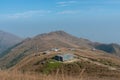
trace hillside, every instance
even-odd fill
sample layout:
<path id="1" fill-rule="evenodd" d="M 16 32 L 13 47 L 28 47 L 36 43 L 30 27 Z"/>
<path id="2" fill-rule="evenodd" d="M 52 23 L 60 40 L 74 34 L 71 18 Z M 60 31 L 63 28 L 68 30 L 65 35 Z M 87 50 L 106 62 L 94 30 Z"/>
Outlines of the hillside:
<path id="1" fill-rule="evenodd" d="M 69 76 L 73 76 L 73 78 L 80 76 L 84 78 L 82 79 L 88 78 L 88 79 L 89 80 L 89 78 L 98 78 L 101 80 L 116 80 L 120 78 L 120 58 L 114 57 L 116 56 L 108 55 L 107 53 L 97 50 L 95 51 L 87 49 L 80 49 L 72 50 L 72 51 L 67 48 L 61 48 L 60 51 L 56 52 L 52 51 L 50 53 L 46 54 L 41 54 L 44 52 L 40 52 L 36 54 L 37 55 L 32 54 L 28 56 L 23 59 L 13 67 L 9 69 L 13 71 L 18 71 L 26 73 L 27 72 L 35 73 L 39 74 L 39 73 L 43 74 L 47 74 L 56 75 L 56 73 L 60 75 L 65 74 L 63 75 Z M 77 56 L 76 57 L 74 60 L 63 62 L 59 62 L 54 60 L 53 57 L 60 53 L 71 53 Z"/>
<path id="2" fill-rule="evenodd" d="M 26 56 L 30 54 L 33 54 L 38 52 L 41 51 L 49 50 L 49 49 L 57 47 L 55 48 L 65 48 L 63 47 L 68 48 L 91 48 L 91 46 L 89 45 L 91 42 L 91 41 L 80 38 L 82 39 L 80 39 L 69 34 L 63 31 L 57 31 L 55 32 L 47 33 L 38 35 L 38 36 L 33 37 L 35 38 L 29 38 L 25 40 L 20 44 L 14 48 L 10 50 L 9 49 L 8 55 L 7 55 L 0 59 L 0 66 L 5 67 L 9 67 L 13 65 L 14 64 L 16 64 L 20 60 Z M 8 66 L 9 63 L 13 63 L 13 64 Z"/>
<path id="3" fill-rule="evenodd" d="M 95 43 L 88 40 L 87 39 L 79 38 L 76 37 L 63 31 L 56 31 L 54 32 L 46 33 L 38 35 L 32 38 L 28 38 L 23 41 L 19 44 L 15 46 L 16 47 L 10 49 L 7 51 L 7 55 L 6 55 L 0 59 L 0 67 L 4 68 L 8 68 L 16 64 L 25 57 L 31 54 L 33 54 L 43 51 L 50 50 L 52 48 L 70 48 L 87 49 L 91 49 L 89 50 L 96 48 L 96 49 L 104 51 L 111 54 L 115 54 L 115 55 L 119 56 L 119 45 L 112 44 L 112 46 L 115 45 L 114 47 L 111 47 L 111 45 L 104 44 L 104 45 L 99 43 Z M 106 45 L 108 46 L 105 46 Z"/>
<path id="4" fill-rule="evenodd" d="M 28 72 L 38 74 L 50 74 L 55 75 L 56 73 L 60 75 L 62 75 L 62 73 L 67 76 L 74 76 L 74 78 L 77 76 L 82 75 L 79 73 L 85 74 L 81 76 L 83 77 L 92 78 L 94 77 L 100 78 L 103 80 L 112 80 L 119 79 L 120 73 L 120 57 L 115 56 L 112 54 L 119 53 L 119 50 L 116 52 L 119 46 L 120 45 L 111 44 L 115 46 L 113 47 L 109 47 L 110 45 L 103 44 L 97 43 L 92 42 L 86 39 L 74 37 L 74 36 L 63 31 L 56 31 L 54 32 L 46 33 L 38 35 L 32 38 L 28 38 L 23 41 L 7 51 L 7 54 L 1 58 L 0 59 L 0 68 L 4 70 L 9 69 L 7 70 L 14 71 L 19 71 L 23 73 L 27 73 Z M 75 60 L 68 62 L 59 62 L 53 59 L 53 57 L 60 53 L 71 53 L 75 55 Z M 50 50 L 54 48 L 56 48 L 61 49 L 58 51 L 52 51 Z M 47 54 L 42 54 L 46 52 L 44 51 L 51 52 Z M 115 54 L 118 55 L 120 54 Z"/>
<path id="5" fill-rule="evenodd" d="M 54 42 L 52 42 L 53 47 L 54 47 L 56 46 L 54 45 L 53 44 L 55 43 L 55 44 L 57 43 L 56 47 L 60 47 L 58 46 L 61 44 L 58 43 L 57 42 L 57 41 L 60 42 L 64 43 L 62 44 L 68 44 L 66 45 L 61 45 L 62 47 L 66 46 L 64 47 L 81 47 L 79 46 L 84 47 L 88 47 L 89 48 L 92 46 L 88 45 L 92 42 L 86 39 L 80 38 L 78 38 L 76 37 L 63 31 L 54 31 L 56 32 L 44 33 L 46 34 L 41 34 L 35 37 L 34 39 L 38 40 L 42 39 L 41 40 L 49 41 L 53 41 Z M 54 41 L 56 41 L 56 42 L 55 42 Z"/>
<path id="6" fill-rule="evenodd" d="M 120 56 L 120 45 L 116 44 L 100 44 L 94 47 L 97 49 L 102 50 L 108 53 L 115 55 Z"/>
<path id="7" fill-rule="evenodd" d="M 1 31 L 0 32 L 0 55 L 2 53 L 11 47 L 12 47 L 18 43 L 22 41 L 22 39 L 10 33 L 5 32 Z"/>

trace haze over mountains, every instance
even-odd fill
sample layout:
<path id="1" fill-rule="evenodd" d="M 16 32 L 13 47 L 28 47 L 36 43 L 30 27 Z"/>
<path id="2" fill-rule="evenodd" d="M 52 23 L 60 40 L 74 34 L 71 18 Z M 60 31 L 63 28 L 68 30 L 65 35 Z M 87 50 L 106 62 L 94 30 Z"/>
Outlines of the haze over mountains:
<path id="1" fill-rule="evenodd" d="M 9 48 L 22 41 L 22 38 L 19 37 L 9 33 L 2 31 L 0 31 L 0 54 Z"/>

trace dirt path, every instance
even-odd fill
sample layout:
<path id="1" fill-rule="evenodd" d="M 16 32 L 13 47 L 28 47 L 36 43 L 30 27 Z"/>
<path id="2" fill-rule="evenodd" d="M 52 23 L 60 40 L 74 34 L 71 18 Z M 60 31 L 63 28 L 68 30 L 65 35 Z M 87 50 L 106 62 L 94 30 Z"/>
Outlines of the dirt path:
<path id="1" fill-rule="evenodd" d="M 96 61 L 91 61 L 90 59 L 81 57 L 82 60 L 87 61 L 94 64 L 104 67 L 106 67 L 110 70 L 117 70 L 118 71 L 119 70 L 120 72 L 120 69 L 107 65 L 101 63 Z"/>

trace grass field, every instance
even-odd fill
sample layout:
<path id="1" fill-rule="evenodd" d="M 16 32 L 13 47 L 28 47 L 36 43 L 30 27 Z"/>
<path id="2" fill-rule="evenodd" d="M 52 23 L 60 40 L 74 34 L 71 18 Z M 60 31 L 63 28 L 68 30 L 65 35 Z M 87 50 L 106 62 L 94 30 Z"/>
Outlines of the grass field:
<path id="1" fill-rule="evenodd" d="M 100 77 L 102 78 L 98 77 L 88 77 L 84 75 L 84 71 L 83 69 L 79 76 L 76 77 L 72 76 L 64 75 L 64 73 L 60 75 L 59 75 L 57 71 L 55 75 L 47 75 L 41 74 L 27 73 L 21 73 L 16 71 L 12 72 L 14 71 L 9 72 L 11 71 L 0 71 L 0 80 L 118 80 L 118 78 L 114 78 L 110 77 L 110 78 L 105 77 L 107 78 L 103 77 L 104 78 Z"/>
<path id="2" fill-rule="evenodd" d="M 7 70 L 10 70 L 8 71 L 0 71 L 0 80 L 119 80 L 120 78 L 120 70 L 119 72 L 120 64 L 119 59 L 115 58 L 117 57 L 109 56 L 108 55 L 101 53 L 103 52 L 95 51 L 94 52 L 87 50 L 80 50 L 73 52 L 76 56 L 77 54 L 77 61 L 68 63 L 64 63 L 60 62 L 57 61 L 52 59 L 53 57 L 56 53 L 54 53 L 46 55 L 37 55 L 39 56 L 30 55 L 25 58 L 22 60 L 17 64 L 13 67 Z M 17 72 L 20 71 L 22 72 Z M 69 53 L 68 51 L 67 53 Z"/>
<path id="3" fill-rule="evenodd" d="M 0 71 L 0 80 L 82 80 L 81 77 L 75 77 L 77 78 L 70 76 L 72 77 L 68 76 L 63 75 L 65 74 L 61 75 L 58 75 L 56 72 L 56 75 L 49 75 L 39 74 L 35 74 L 31 73 L 33 74 L 29 73 L 22 73 L 15 71 L 17 72 L 13 71 L 15 72 L 11 71 L 13 72 L 5 71 Z"/>

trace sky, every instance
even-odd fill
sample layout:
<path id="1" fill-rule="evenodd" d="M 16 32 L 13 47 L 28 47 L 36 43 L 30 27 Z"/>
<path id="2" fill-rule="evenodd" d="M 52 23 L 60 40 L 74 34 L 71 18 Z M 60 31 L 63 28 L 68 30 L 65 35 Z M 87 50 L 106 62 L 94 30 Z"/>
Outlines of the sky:
<path id="1" fill-rule="evenodd" d="M 58 30 L 62 30 L 67 32 L 75 36 L 89 39 L 93 41 L 101 42 L 106 43 L 120 43 L 120 36 L 119 38 L 120 32 L 120 0 L 0 0 L 0 30 L 1 30 L 12 33 L 23 38 L 30 37 L 43 33 L 45 33 Z"/>

